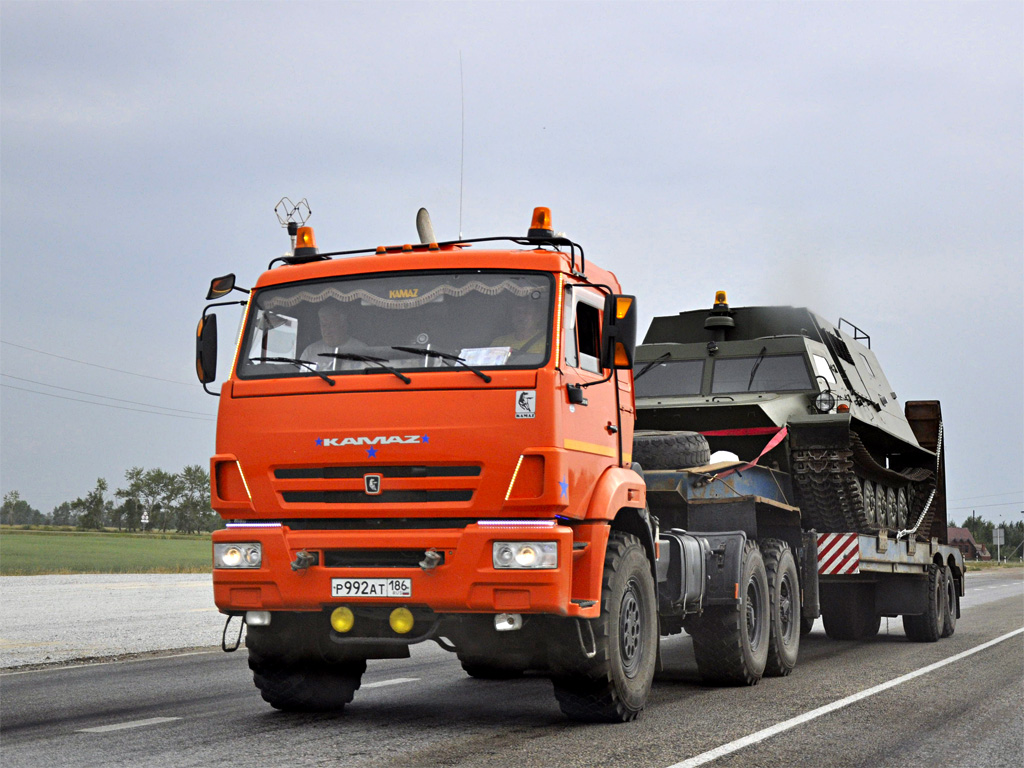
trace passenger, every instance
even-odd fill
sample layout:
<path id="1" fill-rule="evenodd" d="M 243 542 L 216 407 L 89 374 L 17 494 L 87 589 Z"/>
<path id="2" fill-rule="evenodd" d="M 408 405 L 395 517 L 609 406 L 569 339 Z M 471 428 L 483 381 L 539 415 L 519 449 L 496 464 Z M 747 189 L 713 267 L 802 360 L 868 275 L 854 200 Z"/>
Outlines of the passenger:
<path id="1" fill-rule="evenodd" d="M 350 335 L 347 309 L 340 302 L 330 301 L 319 308 L 318 313 L 322 339 L 306 347 L 300 358 L 316 364 L 318 371 L 350 370 L 364 367 L 362 363 L 329 357 L 320 357 L 325 353 L 352 353 L 359 354 L 368 348 L 366 344 Z"/>

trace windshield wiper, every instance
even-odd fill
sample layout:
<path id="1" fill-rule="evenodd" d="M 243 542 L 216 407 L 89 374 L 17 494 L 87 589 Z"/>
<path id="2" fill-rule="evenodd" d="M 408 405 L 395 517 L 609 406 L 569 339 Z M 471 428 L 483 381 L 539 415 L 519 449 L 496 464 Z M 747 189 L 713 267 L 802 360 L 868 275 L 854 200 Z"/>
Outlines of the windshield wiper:
<path id="1" fill-rule="evenodd" d="M 645 374 L 663 360 L 671 356 L 671 353 L 667 352 L 648 363 L 638 372 L 634 374 L 634 381 Z"/>
<path id="2" fill-rule="evenodd" d="M 412 380 L 391 366 L 386 364 L 385 358 L 349 353 L 319 353 L 318 356 L 338 359 L 373 363 L 401 379 L 404 383 L 410 384 Z M 368 373 L 370 369 L 364 369 L 363 372 Z"/>
<path id="3" fill-rule="evenodd" d="M 465 367 L 483 379 L 485 383 L 489 383 L 493 378 L 480 370 L 466 363 L 464 359 L 456 355 L 425 348 L 418 347 L 392 346 L 391 349 L 415 354 L 423 354 L 429 357 L 433 357 L 453 361 Z"/>
<path id="4" fill-rule="evenodd" d="M 273 362 L 288 363 L 305 367 L 315 373 L 331 386 L 335 386 L 335 381 L 331 379 L 317 369 L 315 365 L 307 361 L 295 358 L 281 357 L 254 357 L 249 359 L 252 362 Z"/>
<path id="5" fill-rule="evenodd" d="M 767 350 L 766 346 L 763 346 L 752 368 L 748 384 L 747 391 L 750 391 L 757 371 L 765 356 Z"/>

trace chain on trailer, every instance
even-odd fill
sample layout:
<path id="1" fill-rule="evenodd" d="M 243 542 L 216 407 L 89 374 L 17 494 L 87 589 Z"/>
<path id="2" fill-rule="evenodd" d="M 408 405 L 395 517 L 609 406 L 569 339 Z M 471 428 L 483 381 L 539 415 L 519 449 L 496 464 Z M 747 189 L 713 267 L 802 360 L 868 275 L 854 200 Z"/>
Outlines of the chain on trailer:
<path id="1" fill-rule="evenodd" d="M 919 517 L 915 525 L 912 529 L 905 529 L 901 530 L 897 533 L 896 540 L 898 541 L 907 536 L 911 536 L 915 535 L 922 522 L 925 518 L 935 497 L 938 488 L 937 484 L 932 489 Z M 936 452 L 936 477 L 938 478 L 940 474 L 943 442 L 943 424 L 940 420 L 938 427 L 938 432 Z"/>

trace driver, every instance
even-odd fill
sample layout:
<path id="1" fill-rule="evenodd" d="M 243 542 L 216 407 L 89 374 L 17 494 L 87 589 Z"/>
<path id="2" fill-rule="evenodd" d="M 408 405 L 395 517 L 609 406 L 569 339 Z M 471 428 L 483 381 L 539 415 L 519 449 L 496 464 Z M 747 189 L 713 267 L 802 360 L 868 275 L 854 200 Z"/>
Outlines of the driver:
<path id="1" fill-rule="evenodd" d="M 512 321 L 512 332 L 500 336 L 493 341 L 491 346 L 498 347 L 509 347 L 513 353 L 544 353 L 546 346 L 546 329 L 545 302 L 538 299 L 532 299 L 516 306 Z"/>
<path id="2" fill-rule="evenodd" d="M 349 326 L 348 311 L 342 303 L 331 300 L 319 308 L 318 313 L 322 339 L 307 346 L 300 357 L 316 365 L 318 371 L 347 370 L 363 367 L 356 361 L 348 361 L 330 357 L 319 357 L 323 353 L 361 353 L 368 348 L 366 344 L 350 335 Z"/>

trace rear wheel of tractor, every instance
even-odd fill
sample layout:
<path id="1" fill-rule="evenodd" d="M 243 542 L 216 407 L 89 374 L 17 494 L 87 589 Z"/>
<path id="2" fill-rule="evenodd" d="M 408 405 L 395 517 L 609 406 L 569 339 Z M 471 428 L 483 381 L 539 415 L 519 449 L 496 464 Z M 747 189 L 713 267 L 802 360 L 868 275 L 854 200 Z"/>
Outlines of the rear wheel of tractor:
<path id="1" fill-rule="evenodd" d="M 633 448 L 633 460 L 640 463 L 645 469 L 675 469 L 706 465 L 710 460 L 710 449 L 706 438 L 699 433 L 686 431 L 660 431 L 640 430 L 634 433 Z"/>
<path id="2" fill-rule="evenodd" d="M 801 615 L 799 577 L 792 551 L 786 542 L 776 539 L 766 539 L 760 544 L 767 575 L 770 610 L 769 648 L 764 674 L 771 677 L 785 676 L 791 673 L 797 662 L 801 632 Z"/>
<path id="3" fill-rule="evenodd" d="M 553 680 L 556 697 L 563 713 L 572 719 L 594 722 L 623 722 L 635 719 L 646 704 L 653 679 L 657 654 L 658 636 L 656 597 L 653 578 L 644 548 L 636 536 L 613 530 L 609 540 L 604 567 L 600 617 L 591 622 L 596 653 L 577 673 L 557 677 Z"/>
<path id="4" fill-rule="evenodd" d="M 770 613 L 767 575 L 763 558 L 755 542 L 747 541 L 744 548 L 739 586 L 739 603 L 735 606 L 709 608 L 694 625 L 692 630 L 694 652 L 701 676 L 707 682 L 738 685 L 755 685 L 763 675 L 768 658 Z"/>
<path id="5" fill-rule="evenodd" d="M 936 642 L 942 635 L 945 617 L 945 588 L 943 582 L 942 568 L 936 564 L 930 564 L 928 572 L 928 597 L 925 612 L 919 615 L 903 615 L 903 621 L 905 634 L 912 642 Z"/>
<path id="6" fill-rule="evenodd" d="M 957 618 L 958 596 L 956 584 L 951 568 L 947 566 L 942 568 L 944 585 L 945 603 L 943 626 L 941 634 L 943 638 L 952 636 L 955 631 Z"/>
<path id="7" fill-rule="evenodd" d="M 260 691 L 263 699 L 278 710 L 299 712 L 340 711 L 351 701 L 361 682 L 361 677 L 367 667 L 365 661 L 352 661 L 341 663 L 329 663 L 318 660 L 287 660 L 262 656 L 249 649 L 249 666 L 253 672 L 255 685 Z"/>

